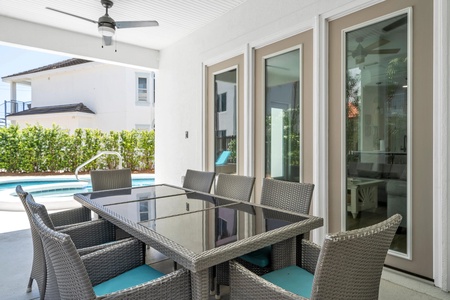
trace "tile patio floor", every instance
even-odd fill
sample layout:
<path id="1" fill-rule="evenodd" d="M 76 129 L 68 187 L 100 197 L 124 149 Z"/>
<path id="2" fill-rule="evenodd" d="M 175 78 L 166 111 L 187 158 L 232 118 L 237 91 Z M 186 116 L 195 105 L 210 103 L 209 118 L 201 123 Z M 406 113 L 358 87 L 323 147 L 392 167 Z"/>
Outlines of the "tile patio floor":
<path id="1" fill-rule="evenodd" d="M 39 299 L 39 295 L 35 283 L 31 293 L 26 293 L 26 288 L 31 268 L 32 254 L 32 244 L 28 221 L 24 212 L 6 212 L 0 211 L 0 299 L 5 300 L 20 300 Z M 435 287 L 432 283 L 385 268 L 383 272 L 380 290 L 380 295 L 379 299 L 386 300 L 438 300 L 443 299 L 450 300 L 450 295 Z M 172 265 L 171 261 L 167 260 L 159 263 L 162 269 L 166 268 L 170 269 Z M 224 295 L 221 299 L 228 300 L 228 295 Z M 214 299 L 213 295 L 210 299 Z"/>

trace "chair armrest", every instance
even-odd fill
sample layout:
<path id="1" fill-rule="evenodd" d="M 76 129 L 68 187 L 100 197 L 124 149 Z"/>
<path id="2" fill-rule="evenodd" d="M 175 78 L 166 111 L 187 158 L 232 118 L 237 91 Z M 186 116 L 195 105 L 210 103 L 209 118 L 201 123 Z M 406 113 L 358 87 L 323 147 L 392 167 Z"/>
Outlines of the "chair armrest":
<path id="1" fill-rule="evenodd" d="M 49 216 L 53 223 L 55 227 L 57 227 L 67 225 L 89 221 L 91 220 L 91 211 L 88 209 L 84 207 L 80 207 L 80 208 L 71 209 L 59 212 L 49 214 Z"/>
<path id="2" fill-rule="evenodd" d="M 132 238 L 125 238 L 127 239 L 123 239 L 106 243 L 84 248 L 77 249 L 80 256 L 86 255 L 93 252 L 107 248 L 120 243 L 128 241 L 134 239 Z"/>
<path id="3" fill-rule="evenodd" d="M 78 225 L 71 226 L 59 231 L 60 232 L 70 235 L 71 238 L 75 245 L 77 249 L 89 247 L 101 244 L 110 242 L 115 240 L 115 226 L 111 223 L 103 219 L 93 221 L 85 222 Z"/>
<path id="4" fill-rule="evenodd" d="M 269 282 L 247 269 L 236 261 L 230 261 L 230 299 L 252 299 L 256 300 L 265 299 L 280 299 L 284 300 L 291 299 L 307 299 L 287 291 Z"/>
<path id="5" fill-rule="evenodd" d="M 81 256 L 81 258 L 85 266 L 93 286 L 94 286 L 145 263 L 144 243 L 136 239 L 131 239 L 128 241 L 122 242 L 106 248 Z"/>
<path id="6" fill-rule="evenodd" d="M 302 268 L 309 272 L 315 275 L 315 271 L 318 259 L 320 254 L 321 248 L 320 246 L 314 243 L 307 240 L 302 240 L 302 259 L 301 264 Z"/>
<path id="7" fill-rule="evenodd" d="M 151 295 L 152 299 L 167 299 L 188 300 L 192 299 L 190 275 L 189 271 L 185 269 L 180 269 L 178 270 L 159 278 L 135 287 L 109 294 L 104 299 L 146 299 Z"/>

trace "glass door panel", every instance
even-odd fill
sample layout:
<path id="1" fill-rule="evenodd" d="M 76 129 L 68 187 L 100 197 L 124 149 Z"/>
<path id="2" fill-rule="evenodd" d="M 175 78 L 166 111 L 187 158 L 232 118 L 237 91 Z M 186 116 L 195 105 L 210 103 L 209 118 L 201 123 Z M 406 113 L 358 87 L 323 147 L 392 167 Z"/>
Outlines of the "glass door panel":
<path id="1" fill-rule="evenodd" d="M 206 89 L 206 159 L 206 169 L 218 173 L 235 174 L 244 175 L 244 164 L 243 160 L 245 143 L 243 126 L 244 122 L 244 90 L 242 87 L 244 84 L 244 55 L 239 55 L 206 67 L 205 69 L 206 81 L 205 85 Z"/>
<path id="2" fill-rule="evenodd" d="M 236 167 L 237 155 L 236 148 L 237 150 L 237 106 L 237 69 L 233 69 L 222 73 L 214 75 L 214 85 L 215 105 L 214 114 L 215 118 L 214 123 L 215 141 L 215 173 L 221 173 L 233 174 L 237 173 Z"/>
<path id="3" fill-rule="evenodd" d="M 350 31 L 345 32 L 346 58 L 346 166 L 347 170 L 346 187 L 346 230 L 364 227 L 379 222 L 398 212 L 404 217 L 390 249 L 407 254 L 407 244 L 408 230 L 407 225 L 408 197 L 407 193 L 408 121 L 408 46 L 407 14 L 403 14 L 386 20 Z"/>
<path id="4" fill-rule="evenodd" d="M 300 48 L 265 59 L 265 171 L 265 176 L 281 180 L 299 182 L 300 180 L 300 69 Z"/>

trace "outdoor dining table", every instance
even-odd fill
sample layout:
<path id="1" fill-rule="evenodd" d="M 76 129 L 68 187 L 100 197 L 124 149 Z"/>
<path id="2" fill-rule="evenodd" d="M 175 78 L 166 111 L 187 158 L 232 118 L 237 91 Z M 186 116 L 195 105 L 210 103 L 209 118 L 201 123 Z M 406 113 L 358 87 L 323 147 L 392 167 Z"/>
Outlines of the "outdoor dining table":
<path id="1" fill-rule="evenodd" d="M 295 243 L 296 238 L 323 225 L 322 218 L 277 209 L 260 205 L 193 191 L 165 184 L 149 186 L 95 192 L 74 194 L 74 198 L 83 205 L 128 233 L 172 259 L 183 267 L 191 271 L 191 285 L 193 299 L 209 299 L 209 268 L 255 250 L 271 245 L 287 245 Z M 295 263 L 297 256 L 302 247 L 297 243 L 297 251 L 283 251 L 283 264 Z"/>

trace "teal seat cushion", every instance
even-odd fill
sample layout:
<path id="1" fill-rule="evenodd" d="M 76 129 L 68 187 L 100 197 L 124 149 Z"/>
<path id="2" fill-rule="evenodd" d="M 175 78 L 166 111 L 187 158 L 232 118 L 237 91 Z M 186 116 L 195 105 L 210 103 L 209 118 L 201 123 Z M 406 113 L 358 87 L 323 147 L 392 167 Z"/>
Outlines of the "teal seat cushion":
<path id="1" fill-rule="evenodd" d="M 108 280 L 97 285 L 93 287 L 94 291 L 97 296 L 101 296 L 131 287 L 150 281 L 165 275 L 147 265 L 142 265 L 137 267 Z"/>
<path id="2" fill-rule="evenodd" d="M 303 269 L 297 266 L 290 266 L 285 268 L 271 272 L 262 276 L 266 280 L 286 290 L 306 298 L 310 298 L 311 294 L 314 275 Z"/>
<path id="3" fill-rule="evenodd" d="M 267 247 L 262 248 L 244 255 L 240 257 L 242 259 L 246 261 L 255 265 L 263 268 L 268 266 L 270 262 L 271 246 L 267 246 Z"/>

